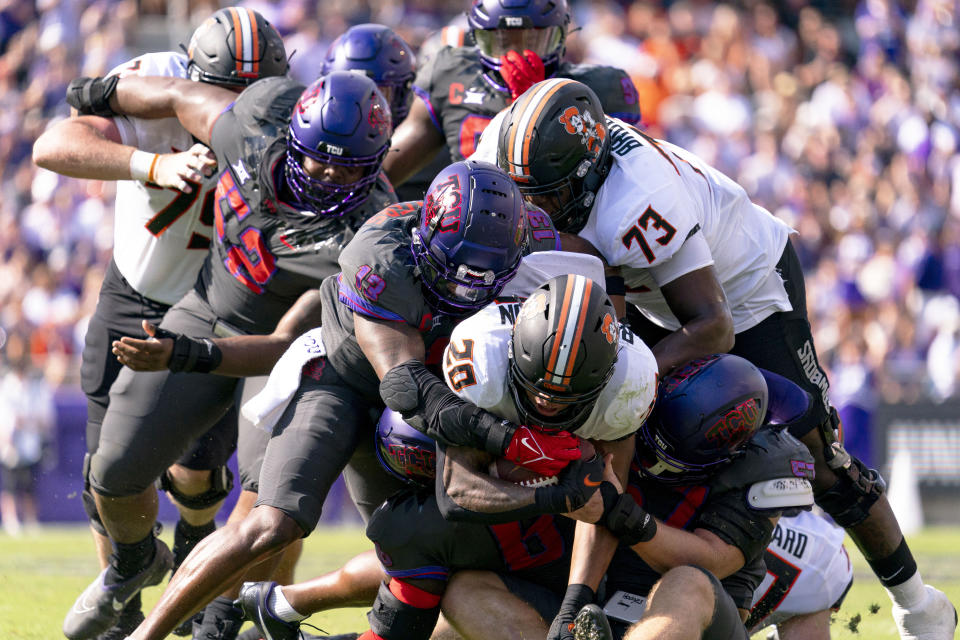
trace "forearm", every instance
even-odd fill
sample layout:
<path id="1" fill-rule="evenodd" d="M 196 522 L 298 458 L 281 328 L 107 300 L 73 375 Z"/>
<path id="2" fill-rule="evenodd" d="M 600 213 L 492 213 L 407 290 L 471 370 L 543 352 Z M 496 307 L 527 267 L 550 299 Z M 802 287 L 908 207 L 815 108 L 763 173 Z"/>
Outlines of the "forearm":
<path id="1" fill-rule="evenodd" d="M 716 353 L 726 353 L 733 345 L 733 335 L 732 324 L 729 317 L 695 319 L 656 343 L 651 350 L 657 360 L 660 376 L 666 375 L 675 368 L 693 359 Z"/>
<path id="2" fill-rule="evenodd" d="M 108 119 L 83 116 L 78 118 L 61 121 L 42 134 L 33 145 L 33 160 L 36 165 L 63 175 L 75 178 L 107 180 L 131 180 L 130 159 L 136 148 L 121 143 L 116 126 Z"/>
<path id="3" fill-rule="evenodd" d="M 169 117 L 177 117 L 177 106 L 183 97 L 179 87 L 181 83 L 191 81 L 172 77 L 149 77 L 129 76 L 121 79 L 109 101 L 110 106 L 116 113 L 136 117 L 151 119 Z"/>
<path id="4" fill-rule="evenodd" d="M 744 565 L 744 559 L 739 550 L 719 540 L 715 535 L 707 533 L 709 537 L 663 524 L 658 520 L 657 534 L 650 541 L 637 543 L 632 548 L 650 567 L 662 574 L 670 569 L 683 565 L 692 564 L 700 566 L 722 579 L 734 573 Z M 740 560 L 731 559 L 731 555 Z"/>
<path id="5" fill-rule="evenodd" d="M 494 459 L 488 454 L 475 450 L 460 447 L 440 448 L 438 452 L 437 499 L 445 519 L 490 524 L 514 521 L 541 514 L 535 503 L 535 490 L 491 477 L 484 468 Z"/>

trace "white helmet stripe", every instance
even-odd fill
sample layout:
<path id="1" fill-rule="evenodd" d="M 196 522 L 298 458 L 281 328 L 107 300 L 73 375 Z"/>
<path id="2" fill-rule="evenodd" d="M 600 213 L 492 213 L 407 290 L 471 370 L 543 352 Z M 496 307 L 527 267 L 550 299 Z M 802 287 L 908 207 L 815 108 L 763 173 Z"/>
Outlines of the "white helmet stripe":
<path id="1" fill-rule="evenodd" d="M 243 72 L 253 72 L 253 63 L 254 59 L 253 44 L 253 30 L 256 25 L 251 25 L 250 12 L 244 9 L 239 9 L 238 12 L 241 29 L 242 43 L 242 52 L 238 52 L 242 57 Z"/>
<path id="2" fill-rule="evenodd" d="M 586 311 L 587 305 L 584 300 L 584 296 L 587 280 L 583 275 L 571 275 L 574 280 L 572 294 L 567 307 L 569 311 L 567 316 L 564 320 L 565 323 L 557 357 L 557 362 L 550 380 L 555 384 L 565 384 L 564 376 L 568 368 L 568 360 L 572 354 L 575 358 L 577 350 L 574 340 L 578 338 L 578 329 L 580 315 Z"/>

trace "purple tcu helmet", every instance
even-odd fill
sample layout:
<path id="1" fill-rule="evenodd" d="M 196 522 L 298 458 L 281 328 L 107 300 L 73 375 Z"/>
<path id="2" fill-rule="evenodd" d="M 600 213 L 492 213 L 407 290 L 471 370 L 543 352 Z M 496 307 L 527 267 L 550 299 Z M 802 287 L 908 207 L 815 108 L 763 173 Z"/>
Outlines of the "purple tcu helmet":
<path id="1" fill-rule="evenodd" d="M 403 120 L 408 113 L 413 96 L 412 85 L 415 74 L 415 57 L 412 50 L 406 42 L 392 30 L 384 25 L 367 23 L 353 26 L 335 40 L 330 47 L 322 64 L 321 71 L 324 75 L 334 70 L 363 72 L 377 84 L 391 108 L 394 126 Z"/>
<path id="2" fill-rule="evenodd" d="M 425 487 L 432 486 L 435 476 L 436 445 L 435 441 L 412 427 L 403 420 L 400 414 L 386 407 L 383 412 L 377 426 L 376 439 L 376 454 L 382 466 L 392 475 L 406 482 Z"/>
<path id="3" fill-rule="evenodd" d="M 494 165 L 484 162 L 467 160 L 452 164 L 439 173 L 428 189 L 421 208 L 419 226 L 413 231 L 412 248 L 428 303 L 438 312 L 453 315 L 464 315 L 479 309 L 494 299 L 515 274 L 526 248 L 526 218 L 524 202 L 518 188 L 508 176 Z"/>
<path id="4" fill-rule="evenodd" d="M 758 368 L 745 359 L 729 354 L 721 354 L 693 360 L 677 369 L 661 381 L 658 398 L 651 414 L 638 433 L 637 451 L 641 474 L 666 484 L 691 485 L 700 483 L 729 463 L 763 423 L 767 411 L 768 392 L 766 380 Z"/>
<path id="5" fill-rule="evenodd" d="M 500 71 L 500 59 L 509 49 L 521 53 L 526 49 L 536 52 L 543 62 L 548 77 L 554 74 L 563 54 L 566 34 L 570 18 L 566 0 L 474 0 L 468 15 L 468 20 L 472 35 L 478 47 L 482 63 L 491 70 Z"/>
<path id="6" fill-rule="evenodd" d="M 387 151 L 392 130 L 389 107 L 373 81 L 363 75 L 344 71 L 336 71 L 319 78 L 302 93 L 293 111 L 288 131 L 285 174 L 288 185 L 301 207 L 315 215 L 318 223 L 331 216 L 340 216 L 352 211 L 364 202 L 378 177 L 382 161 Z M 340 168 L 345 177 L 334 181 L 326 181 L 309 175 L 304 165 L 307 156 L 317 162 Z M 297 222 L 303 227 L 303 219 Z"/>

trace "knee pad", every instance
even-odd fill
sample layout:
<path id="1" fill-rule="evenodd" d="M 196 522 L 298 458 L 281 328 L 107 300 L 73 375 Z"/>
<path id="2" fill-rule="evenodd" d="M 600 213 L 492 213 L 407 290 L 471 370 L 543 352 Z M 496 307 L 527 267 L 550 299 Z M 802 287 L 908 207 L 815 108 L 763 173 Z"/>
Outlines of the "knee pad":
<path id="1" fill-rule="evenodd" d="M 829 489 L 815 492 L 816 503 L 842 527 L 847 528 L 858 525 L 868 517 L 870 509 L 885 491 L 885 483 L 877 470 L 868 468 L 864 463 L 853 457 L 846 451 L 839 439 L 840 425 L 836 410 L 831 408 L 830 418 L 820 428 L 820 434 L 824 444 L 824 455 L 826 463 L 839 478 Z"/>
<path id="2" fill-rule="evenodd" d="M 106 530 L 99 515 L 93 494 L 90 489 L 89 475 L 90 469 L 91 454 L 87 453 L 84 457 L 82 471 L 84 486 L 81 496 L 83 507 L 90 522 L 91 527 L 99 534 L 105 536 L 109 535 Z"/>
<path id="3" fill-rule="evenodd" d="M 165 491 L 182 506 L 194 510 L 201 510 L 215 505 L 228 496 L 233 487 L 233 472 L 225 465 L 211 470 L 211 486 L 206 492 L 196 495 L 188 496 L 179 491 L 170 478 L 169 471 L 165 471 L 159 478 L 159 488 Z"/>
<path id="4" fill-rule="evenodd" d="M 368 621 L 373 632 L 386 640 L 428 640 L 439 618 L 441 596 L 432 594 L 396 579 L 392 579 L 389 584 L 381 583 L 376 600 L 368 616 Z M 400 595 L 394 595 L 396 590 Z"/>

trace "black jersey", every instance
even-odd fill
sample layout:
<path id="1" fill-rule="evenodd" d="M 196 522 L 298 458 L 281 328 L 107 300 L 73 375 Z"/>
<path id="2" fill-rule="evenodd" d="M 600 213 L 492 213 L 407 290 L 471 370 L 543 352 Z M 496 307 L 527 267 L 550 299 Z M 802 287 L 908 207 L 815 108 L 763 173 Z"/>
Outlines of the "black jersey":
<path id="1" fill-rule="evenodd" d="M 749 498 L 752 486 L 776 478 L 785 483 L 809 481 L 812 476 L 812 459 L 805 446 L 780 428 L 767 426 L 758 431 L 744 448 L 745 453 L 705 484 L 682 487 L 668 486 L 642 476 L 635 459 L 629 474 L 627 490 L 639 505 L 669 526 L 691 531 L 702 528 L 710 531 L 729 544 L 736 546 L 744 554 L 745 564 L 741 569 L 721 581 L 739 608 L 749 609 L 754 591 L 765 575 L 763 552 L 769 542 L 773 527 L 769 520 L 780 515 L 783 508 L 754 508 Z M 614 588 L 645 596 L 661 574 L 649 566 L 631 549 L 621 546 L 610 566 L 609 579 Z"/>
<path id="2" fill-rule="evenodd" d="M 278 320 L 303 292 L 320 285 L 324 278 L 339 271 L 337 260 L 341 251 L 368 216 L 397 201 L 393 190 L 383 172 L 364 204 L 344 217 L 332 217 L 323 225 L 308 231 L 298 228 L 276 214 L 287 212 L 287 220 L 303 214 L 278 198 L 277 189 L 282 180 L 286 148 L 284 136 L 291 112 L 305 87 L 286 77 L 275 77 L 256 82 L 240 94 L 235 102 L 218 117 L 212 129 L 211 145 L 221 169 L 214 208 L 214 249 L 202 268 L 196 288 L 220 319 L 247 333 L 266 333 L 273 330 Z"/>
<path id="3" fill-rule="evenodd" d="M 328 359 L 340 375 L 365 393 L 371 393 L 378 398 L 379 380 L 356 341 L 353 314 L 358 313 L 377 319 L 404 323 L 418 329 L 423 336 L 427 355 L 427 364 L 439 364 L 456 319 L 446 315 L 437 315 L 424 298 L 411 247 L 412 232 L 418 223 L 421 201 L 394 204 L 368 220 L 341 254 L 339 260 L 341 273 L 324 281 L 321 287 L 322 311 L 322 335 Z M 527 208 L 528 252 L 559 249 L 557 235 L 548 217 L 536 208 Z"/>
<path id="4" fill-rule="evenodd" d="M 474 47 L 445 47 L 427 60 L 419 70 L 415 80 L 414 91 L 426 104 L 435 124 L 444 136 L 454 162 L 464 159 L 472 154 L 483 131 L 494 116 L 509 105 L 511 101 L 509 89 L 481 63 L 478 50 Z M 640 113 L 637 92 L 631 80 L 623 70 L 612 67 L 596 65 L 578 65 L 562 62 L 554 76 L 576 80 L 590 87 L 599 97 L 605 113 L 634 124 L 640 121 Z"/>

